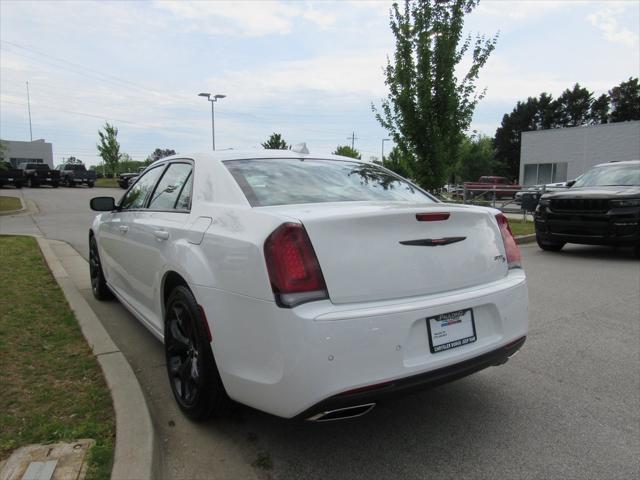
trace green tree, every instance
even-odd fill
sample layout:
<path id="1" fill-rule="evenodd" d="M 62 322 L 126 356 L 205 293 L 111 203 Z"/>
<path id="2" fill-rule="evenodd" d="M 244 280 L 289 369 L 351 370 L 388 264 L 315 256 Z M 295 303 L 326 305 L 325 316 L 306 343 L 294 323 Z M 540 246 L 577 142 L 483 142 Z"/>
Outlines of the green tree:
<path id="1" fill-rule="evenodd" d="M 339 155 L 353 158 L 357 159 L 361 159 L 361 155 L 359 151 L 358 150 L 347 145 L 341 145 L 343 146 L 338 146 L 334 152 L 332 153 L 335 155 Z"/>
<path id="2" fill-rule="evenodd" d="M 146 163 L 149 164 L 166 157 L 171 156 L 176 154 L 176 151 L 172 149 L 165 149 L 157 148 L 146 158 Z"/>
<path id="3" fill-rule="evenodd" d="M 480 176 L 487 175 L 496 174 L 500 168 L 499 164 L 494 157 L 495 155 L 492 137 L 480 135 L 479 136 L 465 137 L 461 145 L 457 164 L 454 173 L 455 180 L 459 182 L 470 181 L 477 181 Z"/>
<path id="4" fill-rule="evenodd" d="M 404 155 L 398 147 L 394 146 L 384 160 L 383 166 L 391 170 L 401 176 L 407 178 L 414 178 L 414 170 L 415 166 L 412 157 Z"/>
<path id="5" fill-rule="evenodd" d="M 274 132 L 269 138 L 266 142 L 262 143 L 262 147 L 266 149 L 273 149 L 284 150 L 289 149 L 289 147 L 282 137 L 280 133 L 276 133 Z"/>
<path id="6" fill-rule="evenodd" d="M 506 175 L 512 178 L 518 178 L 520 159 L 520 155 L 521 133 L 525 131 L 538 130 L 540 125 L 546 121 L 541 120 L 541 115 L 539 109 L 539 101 L 535 98 L 529 97 L 525 102 L 519 101 L 516 105 L 511 113 L 504 115 L 500 126 L 497 130 L 494 138 L 495 158 L 501 165 Z"/>
<path id="7" fill-rule="evenodd" d="M 559 123 L 563 126 L 567 127 L 584 125 L 590 122 L 591 118 L 591 108 L 593 101 L 593 93 L 576 83 L 572 89 L 566 89 L 557 100 L 559 116 Z"/>
<path id="8" fill-rule="evenodd" d="M 120 150 L 120 146 L 117 140 L 118 129 L 106 122 L 103 131 L 98 132 L 100 143 L 96 145 L 99 152 L 109 171 L 115 173 L 118 169 L 118 163 L 121 157 Z"/>
<path id="9" fill-rule="evenodd" d="M 610 116 L 611 122 L 617 122 L 635 120 L 640 120 L 640 85 L 637 77 L 628 80 L 613 88 L 609 93 L 611 104 L 611 114 Z"/>
<path id="10" fill-rule="evenodd" d="M 608 94 L 603 94 L 592 102 L 590 109 L 590 118 L 592 124 L 603 124 L 609 122 L 609 106 L 610 100 Z"/>
<path id="11" fill-rule="evenodd" d="M 477 6 L 479 0 L 405 0 L 403 8 L 394 3 L 391 12 L 391 29 L 395 39 L 395 52 L 393 60 L 388 60 L 385 72 L 385 82 L 389 89 L 389 97 L 383 100 L 379 109 L 372 105 L 377 120 L 386 129 L 404 156 L 413 157 L 415 165 L 415 179 L 421 186 L 431 189 L 442 187 L 457 153 L 463 134 L 467 129 L 478 101 L 484 96 L 484 92 L 476 93 L 476 83 L 479 73 L 495 47 L 497 35 L 488 39 L 484 36 L 462 38 L 464 17 Z M 455 70 L 467 53 L 470 53 L 470 65 L 460 77 Z"/>
<path id="12" fill-rule="evenodd" d="M 0 140 L 0 161 L 4 160 L 4 156 L 8 148 L 6 142 L 1 139 Z"/>

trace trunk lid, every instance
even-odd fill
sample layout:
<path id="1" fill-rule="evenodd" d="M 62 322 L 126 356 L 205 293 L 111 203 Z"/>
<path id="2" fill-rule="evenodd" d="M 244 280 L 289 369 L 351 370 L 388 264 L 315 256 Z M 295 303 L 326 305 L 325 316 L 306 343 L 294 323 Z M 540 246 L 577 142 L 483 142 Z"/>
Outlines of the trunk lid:
<path id="1" fill-rule="evenodd" d="M 263 208 L 302 222 L 309 235 L 325 279 L 331 301 L 336 304 L 393 299 L 445 292 L 487 283 L 503 278 L 508 272 L 503 241 L 492 211 L 480 207 L 440 204 L 427 204 L 420 206 L 413 203 L 364 202 L 337 203 L 268 207 Z M 437 221 L 417 221 L 416 214 L 449 213 L 449 219 Z"/>

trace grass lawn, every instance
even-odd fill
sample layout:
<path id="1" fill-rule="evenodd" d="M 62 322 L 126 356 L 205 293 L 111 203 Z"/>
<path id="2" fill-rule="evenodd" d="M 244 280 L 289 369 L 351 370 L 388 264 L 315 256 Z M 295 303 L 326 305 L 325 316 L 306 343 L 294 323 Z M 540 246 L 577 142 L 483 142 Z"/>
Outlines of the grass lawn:
<path id="1" fill-rule="evenodd" d="M 106 187 L 119 188 L 119 186 L 116 178 L 98 178 L 100 179 L 96 179 L 95 187 Z"/>
<path id="2" fill-rule="evenodd" d="M 2 257 L 0 264 L 0 452 L 0 460 L 8 457 L 13 449 L 26 444 L 66 441 L 82 438 L 92 438 L 97 441 L 89 454 L 88 479 L 109 479 L 112 464 L 115 433 L 114 413 L 110 394 L 97 362 L 80 331 L 78 324 L 62 293 L 47 267 L 34 237 L 0 236 L 0 250 Z"/>
<path id="3" fill-rule="evenodd" d="M 514 235 L 516 236 L 533 234 L 535 232 L 534 221 L 529 220 L 525 223 L 520 219 L 513 219 L 509 218 L 509 224 Z"/>
<path id="4" fill-rule="evenodd" d="M 18 197 L 4 196 L 0 196 L 0 212 L 7 211 L 17 210 L 23 207 Z"/>

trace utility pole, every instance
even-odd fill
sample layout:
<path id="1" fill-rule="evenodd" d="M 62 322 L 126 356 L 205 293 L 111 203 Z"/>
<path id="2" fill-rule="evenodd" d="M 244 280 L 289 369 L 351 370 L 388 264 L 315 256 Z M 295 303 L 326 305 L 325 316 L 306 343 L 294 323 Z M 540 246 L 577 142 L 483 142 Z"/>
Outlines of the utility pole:
<path id="1" fill-rule="evenodd" d="M 33 141 L 32 130 L 31 114 L 30 109 L 30 100 L 29 89 L 28 80 L 26 83 L 27 94 L 28 102 L 28 113 L 29 119 L 30 137 L 30 141 Z"/>
<path id="2" fill-rule="evenodd" d="M 347 140 L 351 140 L 351 145 L 352 151 L 354 148 L 355 140 L 360 139 L 357 137 L 355 137 L 355 132 L 352 132 L 352 135 L 349 137 L 347 137 Z"/>

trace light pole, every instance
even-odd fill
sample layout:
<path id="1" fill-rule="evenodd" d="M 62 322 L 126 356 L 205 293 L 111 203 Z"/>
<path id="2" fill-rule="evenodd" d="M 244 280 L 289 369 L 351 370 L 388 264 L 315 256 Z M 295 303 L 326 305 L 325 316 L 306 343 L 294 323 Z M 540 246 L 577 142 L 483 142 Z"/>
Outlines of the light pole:
<path id="1" fill-rule="evenodd" d="M 219 100 L 217 99 L 222 99 L 226 97 L 226 95 L 217 94 L 213 95 L 210 93 L 199 93 L 198 96 L 206 97 L 211 104 L 212 126 L 212 147 L 215 152 L 215 130 L 214 125 L 215 127 L 214 114 L 214 104 Z"/>
<path id="2" fill-rule="evenodd" d="M 30 104 L 29 85 L 27 80 L 26 85 L 28 104 L 28 114 L 29 118 L 30 136 L 30 141 L 33 142 L 32 129 L 31 117 Z"/>
<path id="3" fill-rule="evenodd" d="M 388 138 L 384 139 L 382 139 L 381 146 L 381 160 L 383 167 L 384 165 L 384 144 L 386 141 L 390 141 L 390 139 Z"/>

